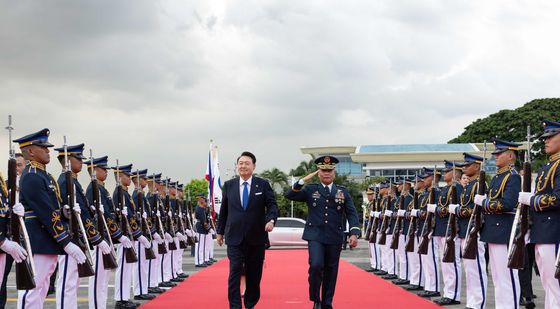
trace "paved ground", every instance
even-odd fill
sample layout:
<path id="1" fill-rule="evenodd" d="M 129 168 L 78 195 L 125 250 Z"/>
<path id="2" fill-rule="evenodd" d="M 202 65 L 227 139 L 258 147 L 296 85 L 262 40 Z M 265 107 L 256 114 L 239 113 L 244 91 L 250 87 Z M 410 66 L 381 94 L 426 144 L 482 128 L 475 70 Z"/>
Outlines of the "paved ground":
<path id="1" fill-rule="evenodd" d="M 366 242 L 361 239 L 358 248 L 353 250 L 346 250 L 342 252 L 342 257 L 349 262 L 365 270 L 369 268 L 369 255 Z M 534 291 L 537 296 L 536 302 L 537 308 L 543 308 L 544 294 L 539 277 L 533 275 L 533 287 Z M 8 293 L 9 301 L 6 308 L 16 308 L 15 302 L 17 296 L 14 284 L 15 282 L 13 270 L 9 277 L 9 283 Z M 79 308 L 88 308 L 87 301 L 87 280 L 83 279 L 81 283 L 79 291 Z M 193 258 L 189 257 L 189 252 L 185 252 L 183 263 L 185 271 L 190 274 L 195 272 L 200 269 L 194 267 Z M 494 297 L 492 281 L 489 278 L 487 299 L 488 303 L 486 308 L 494 308 Z M 222 259 L 226 254 L 225 247 L 217 247 L 215 253 L 215 259 Z M 107 308 L 112 308 L 114 305 L 112 298 L 114 286 L 112 285 L 113 281 L 111 278 L 109 288 L 109 302 Z M 464 308 L 465 304 L 465 283 L 463 278 L 463 283 L 462 304 L 448 307 L 451 308 Z M 56 308 L 53 295 L 50 295 L 45 304 L 45 308 Z M 368 297 L 358 292 L 359 297 Z"/>

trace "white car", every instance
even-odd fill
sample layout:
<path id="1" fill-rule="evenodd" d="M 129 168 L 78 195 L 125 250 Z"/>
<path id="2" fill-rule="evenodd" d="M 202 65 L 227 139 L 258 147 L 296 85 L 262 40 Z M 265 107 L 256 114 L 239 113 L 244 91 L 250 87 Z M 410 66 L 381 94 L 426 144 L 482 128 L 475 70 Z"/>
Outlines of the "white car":
<path id="1" fill-rule="evenodd" d="M 307 246 L 307 241 L 302 239 L 303 232 L 306 222 L 305 220 L 297 218 L 283 217 L 279 217 L 274 227 L 273 231 L 269 233 L 269 240 L 271 246 Z"/>

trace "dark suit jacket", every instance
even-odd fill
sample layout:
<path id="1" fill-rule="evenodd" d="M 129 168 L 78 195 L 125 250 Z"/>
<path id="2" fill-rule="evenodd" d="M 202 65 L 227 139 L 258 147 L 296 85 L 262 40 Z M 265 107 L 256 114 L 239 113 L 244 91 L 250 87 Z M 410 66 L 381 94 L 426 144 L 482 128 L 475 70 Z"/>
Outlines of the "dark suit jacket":
<path id="1" fill-rule="evenodd" d="M 226 244 L 235 246 L 241 244 L 244 240 L 247 245 L 256 245 L 265 244 L 268 236 L 264 226 L 272 219 L 277 221 L 278 211 L 274 192 L 267 180 L 253 176 L 251 184 L 247 209 L 245 211 L 241 205 L 239 177 L 226 181 L 222 189 L 222 203 L 219 216 L 219 223 L 217 229 L 217 234 L 224 235 Z"/>

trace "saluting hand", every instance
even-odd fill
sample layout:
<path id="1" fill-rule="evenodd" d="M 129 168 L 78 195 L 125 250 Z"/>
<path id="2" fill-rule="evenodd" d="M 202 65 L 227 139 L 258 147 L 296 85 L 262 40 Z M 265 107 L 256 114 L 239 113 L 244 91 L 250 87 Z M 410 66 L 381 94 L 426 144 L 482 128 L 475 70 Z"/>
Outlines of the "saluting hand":
<path id="1" fill-rule="evenodd" d="M 348 243 L 349 241 L 349 245 L 352 249 L 353 248 L 357 247 L 358 241 L 357 237 L 356 235 L 352 235 L 352 237 L 351 235 L 349 239 Z"/>
<path id="2" fill-rule="evenodd" d="M 310 180 L 315 176 L 318 174 L 319 170 L 317 170 L 307 175 L 303 178 L 301 179 L 306 183 Z"/>

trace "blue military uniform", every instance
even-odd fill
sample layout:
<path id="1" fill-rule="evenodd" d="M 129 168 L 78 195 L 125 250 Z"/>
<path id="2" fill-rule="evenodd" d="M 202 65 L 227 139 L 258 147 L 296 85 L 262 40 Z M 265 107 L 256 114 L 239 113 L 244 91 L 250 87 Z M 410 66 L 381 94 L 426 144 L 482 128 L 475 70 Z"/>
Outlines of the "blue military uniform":
<path id="1" fill-rule="evenodd" d="M 142 235 L 137 218 L 136 213 L 136 206 L 129 192 L 127 187 L 122 186 L 123 198 L 123 205 L 120 207 L 127 207 L 127 216 L 131 230 L 132 236 L 135 241 Z M 120 166 L 113 168 L 116 174 L 117 169 L 120 173 L 124 173 L 132 177 L 131 168 L 132 170 L 132 164 Z M 118 192 L 120 191 L 116 187 L 113 193 L 113 201 L 119 201 Z"/>
<path id="2" fill-rule="evenodd" d="M 290 200 L 306 202 L 308 206 L 308 216 L 302 239 L 308 240 L 308 247 L 310 267 L 309 272 L 310 300 L 315 302 L 315 307 L 322 305 L 322 308 L 331 308 L 335 288 L 342 242 L 344 241 L 345 222 L 342 221 L 345 214 L 350 226 L 349 233 L 358 237 L 361 233 L 357 213 L 351 197 L 345 187 L 332 183 L 326 186 L 322 184 L 311 184 L 304 186 L 300 181 L 284 195 Z M 314 161 L 320 169 L 333 170 L 338 160 L 330 156 L 323 156 Z"/>
<path id="3" fill-rule="evenodd" d="M 8 216 L 8 192 L 7 185 L 5 181 L 0 174 L 0 242 L 4 241 L 6 238 L 8 230 L 8 221 L 9 223 Z M 4 253 L 4 251 L 0 249 L 0 253 Z"/>

